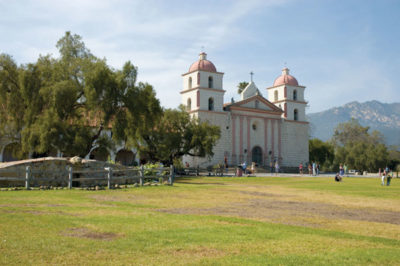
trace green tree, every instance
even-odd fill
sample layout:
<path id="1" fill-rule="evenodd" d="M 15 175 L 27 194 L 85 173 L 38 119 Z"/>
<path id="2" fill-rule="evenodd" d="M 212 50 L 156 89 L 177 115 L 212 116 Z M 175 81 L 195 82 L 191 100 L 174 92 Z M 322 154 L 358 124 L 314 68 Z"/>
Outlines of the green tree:
<path id="1" fill-rule="evenodd" d="M 315 138 L 309 140 L 309 155 L 310 161 L 315 162 L 313 161 L 320 163 L 325 169 L 329 169 L 334 159 L 334 149 L 333 145 L 329 142 L 324 142 L 319 139 Z"/>
<path id="2" fill-rule="evenodd" d="M 368 134 L 369 127 L 364 127 L 359 124 L 358 120 L 357 120 L 353 118 L 351 120 L 345 123 L 340 123 L 335 129 L 332 139 L 332 142 L 336 148 L 338 146 L 343 146 L 347 144 L 348 143 L 359 141 L 367 141 L 369 138 L 369 132 Z"/>
<path id="3" fill-rule="evenodd" d="M 388 167 L 391 169 L 395 169 L 400 168 L 400 146 L 390 146 L 388 150 Z"/>
<path id="4" fill-rule="evenodd" d="M 0 58 L 0 133 L 10 139 L 14 138 L 20 142 L 22 152 L 33 152 L 39 154 L 45 154 L 52 150 L 59 150 L 66 155 L 78 155 L 82 157 L 86 155 L 95 148 L 106 149 L 113 149 L 113 144 L 104 132 L 106 128 L 111 128 L 116 134 L 115 140 L 123 141 L 129 138 L 118 138 L 123 130 L 133 135 L 138 134 L 139 128 L 145 128 L 153 123 L 152 119 L 161 114 L 161 108 L 153 90 L 150 85 L 142 83 L 136 84 L 137 68 L 127 61 L 122 70 L 115 70 L 108 66 L 105 59 L 100 59 L 91 54 L 79 36 L 67 32 L 57 43 L 60 54 L 60 58 L 53 58 L 49 55 L 40 57 L 36 63 L 18 66 L 10 56 L 2 54 Z M 149 113 L 149 109 L 158 111 Z"/>
<path id="5" fill-rule="evenodd" d="M 244 81 L 245 82 L 240 82 L 237 87 L 238 87 L 238 94 L 241 94 L 244 89 L 246 88 L 249 83 Z"/>
<path id="6" fill-rule="evenodd" d="M 161 161 L 167 164 L 172 164 L 174 159 L 178 159 L 185 155 L 205 157 L 213 155 L 213 148 L 220 137 L 220 128 L 217 126 L 212 126 L 207 122 L 203 122 L 191 117 L 181 105 L 180 109 L 168 109 L 164 111 L 163 115 L 156 125 L 141 136 L 141 144 L 138 148 L 140 153 L 151 161 Z"/>
<path id="7" fill-rule="evenodd" d="M 335 131 L 332 141 L 335 147 L 335 164 L 338 165 L 342 163 L 346 164 L 351 168 L 363 171 L 365 170 L 370 171 L 376 171 L 380 168 L 384 168 L 388 161 L 388 151 L 386 146 L 383 142 L 383 136 L 377 131 L 373 131 L 370 135 L 369 131 L 369 127 L 364 127 L 359 124 L 357 120 L 352 119 L 351 121 L 345 123 L 339 124 Z"/>

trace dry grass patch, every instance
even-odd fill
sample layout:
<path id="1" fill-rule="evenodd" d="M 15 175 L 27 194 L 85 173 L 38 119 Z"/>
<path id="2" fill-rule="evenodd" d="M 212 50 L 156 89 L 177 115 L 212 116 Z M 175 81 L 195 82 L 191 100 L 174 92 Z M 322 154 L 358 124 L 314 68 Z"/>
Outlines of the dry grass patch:
<path id="1" fill-rule="evenodd" d="M 61 233 L 63 236 L 74 237 L 91 239 L 98 240 L 110 241 L 120 237 L 122 236 L 115 233 L 109 232 L 99 232 L 93 231 L 87 228 L 79 227 L 81 228 L 70 228 Z"/>

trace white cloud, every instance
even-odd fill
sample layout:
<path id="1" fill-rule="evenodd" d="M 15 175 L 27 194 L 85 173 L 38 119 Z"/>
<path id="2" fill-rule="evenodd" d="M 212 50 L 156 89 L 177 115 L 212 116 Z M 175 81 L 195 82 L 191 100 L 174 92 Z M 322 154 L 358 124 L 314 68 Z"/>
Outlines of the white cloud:
<path id="1" fill-rule="evenodd" d="M 196 1 L 162 1 L 152 0 L 144 1 L 58 0 L 0 1 L 0 51 L 12 54 L 18 63 L 34 62 L 40 54 L 52 53 L 57 56 L 56 42 L 68 30 L 81 35 L 88 48 L 98 57 L 105 57 L 110 65 L 116 68 L 121 68 L 124 62 L 129 60 L 139 67 L 139 80 L 148 82 L 154 86 L 164 107 L 176 107 L 180 102 L 179 92 L 182 88 L 181 74 L 188 70 L 191 63 L 195 61 L 202 45 L 219 71 L 225 72 L 224 87 L 227 91 L 225 100 L 229 101 L 231 97 L 237 97 L 236 84 L 241 81 L 250 79 L 248 74 L 251 70 L 255 72 L 255 80 L 261 92 L 265 95 L 265 87 L 270 86 L 275 78 L 280 74 L 280 68 L 286 60 L 301 84 L 307 85 L 306 95 L 310 103 L 310 111 L 320 110 L 354 100 L 364 100 L 377 99 L 383 101 L 400 101 L 398 94 L 394 89 L 393 75 L 386 75 L 386 64 L 380 64 L 371 59 L 371 48 L 375 44 L 373 32 L 370 26 L 365 25 L 359 33 L 349 36 L 339 36 L 341 44 L 334 43 L 337 32 L 323 34 L 319 31 L 326 28 L 321 23 L 314 29 L 297 27 L 295 20 L 301 18 L 298 23 L 315 18 L 302 16 L 300 9 L 296 17 L 290 19 L 282 8 L 295 4 L 296 0 L 205 1 L 200 4 Z M 334 22 L 339 23 L 341 18 L 338 17 Z M 398 58 L 395 64 L 399 64 Z"/>

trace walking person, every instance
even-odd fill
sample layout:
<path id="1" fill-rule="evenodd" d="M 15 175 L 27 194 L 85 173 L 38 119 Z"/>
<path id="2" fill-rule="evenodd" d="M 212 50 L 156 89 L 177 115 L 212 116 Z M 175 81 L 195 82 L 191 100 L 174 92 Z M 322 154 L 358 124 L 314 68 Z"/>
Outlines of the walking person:
<path id="1" fill-rule="evenodd" d="M 308 170 L 310 177 L 312 174 L 312 167 L 310 163 L 308 165 Z"/>
<path id="2" fill-rule="evenodd" d="M 319 163 L 317 163 L 316 168 L 316 175 L 318 176 L 319 175 L 320 167 Z"/>

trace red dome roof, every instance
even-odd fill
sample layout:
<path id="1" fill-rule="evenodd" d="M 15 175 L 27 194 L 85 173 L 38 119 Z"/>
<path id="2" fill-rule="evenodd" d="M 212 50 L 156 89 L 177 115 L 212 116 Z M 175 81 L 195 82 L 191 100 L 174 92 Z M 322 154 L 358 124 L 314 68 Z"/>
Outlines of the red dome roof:
<path id="1" fill-rule="evenodd" d="M 190 72 L 199 70 L 211 72 L 217 72 L 216 68 L 212 62 L 206 59 L 206 53 L 202 52 L 199 56 L 199 60 L 195 62 L 190 66 L 189 71 Z"/>
<path id="2" fill-rule="evenodd" d="M 277 78 L 274 82 L 273 86 L 277 86 L 286 84 L 289 85 L 298 86 L 298 81 L 293 76 L 289 75 L 289 70 L 288 68 L 284 68 L 282 71 L 282 75 Z"/>

